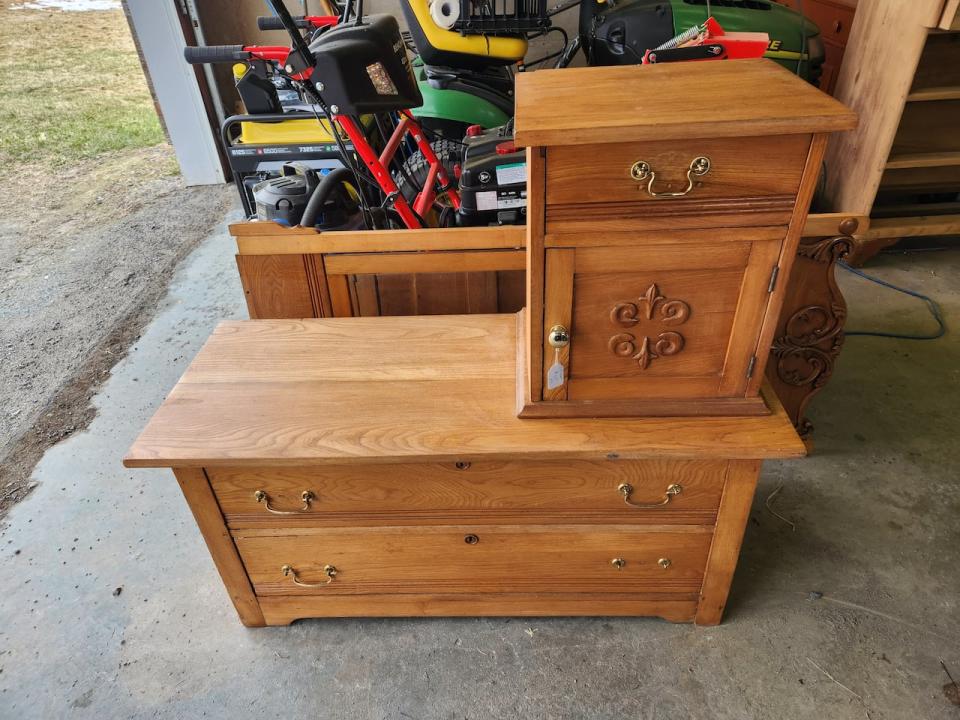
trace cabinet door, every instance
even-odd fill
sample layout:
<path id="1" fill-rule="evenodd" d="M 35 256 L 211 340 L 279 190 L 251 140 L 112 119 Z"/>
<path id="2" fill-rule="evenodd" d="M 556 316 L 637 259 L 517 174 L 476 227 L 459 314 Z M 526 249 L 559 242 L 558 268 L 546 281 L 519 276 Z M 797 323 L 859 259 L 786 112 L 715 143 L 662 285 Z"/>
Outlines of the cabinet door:
<path id="1" fill-rule="evenodd" d="M 543 386 L 544 400 L 619 400 L 630 399 L 743 397 L 746 391 L 748 376 L 770 294 L 771 276 L 779 258 L 785 227 L 733 228 L 642 236 L 565 237 L 566 247 L 549 247 L 546 251 Z M 550 345 L 550 330 L 558 324 L 568 330 L 569 344 L 559 348 Z M 553 365 L 563 364 L 562 383 L 557 382 L 559 375 Z"/>

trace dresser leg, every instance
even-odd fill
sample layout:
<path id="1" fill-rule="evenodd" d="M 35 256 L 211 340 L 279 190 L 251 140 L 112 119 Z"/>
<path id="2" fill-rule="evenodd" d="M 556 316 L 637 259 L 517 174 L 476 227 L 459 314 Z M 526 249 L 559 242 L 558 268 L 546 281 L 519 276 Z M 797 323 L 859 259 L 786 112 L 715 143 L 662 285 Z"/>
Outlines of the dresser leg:
<path id="1" fill-rule="evenodd" d="M 175 468 L 174 473 L 193 514 L 213 559 L 242 623 L 248 627 L 262 627 L 266 624 L 258 602 L 235 545 L 226 526 L 217 501 L 204 471 L 196 468 Z"/>
<path id="2" fill-rule="evenodd" d="M 720 623 L 725 608 L 756 486 L 761 465 L 759 460 L 733 461 L 728 463 L 727 475 L 718 513 L 715 532 L 708 559 L 695 620 L 697 625 L 716 625 Z"/>

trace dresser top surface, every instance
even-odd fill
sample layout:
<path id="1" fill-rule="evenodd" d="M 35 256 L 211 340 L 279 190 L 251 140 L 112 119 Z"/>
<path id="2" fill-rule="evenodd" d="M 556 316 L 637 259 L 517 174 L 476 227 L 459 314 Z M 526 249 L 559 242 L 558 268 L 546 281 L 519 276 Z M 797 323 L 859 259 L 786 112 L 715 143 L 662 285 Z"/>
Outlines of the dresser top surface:
<path id="1" fill-rule="evenodd" d="M 516 418 L 516 360 L 517 318 L 513 314 L 292 320 L 237 321 L 220 324 L 129 451 L 124 462 L 128 467 L 165 467 L 416 462 L 493 459 L 600 459 L 609 457 L 746 458 L 799 457 L 805 448 L 771 392 L 773 415 L 747 418 L 521 419 Z"/>
<path id="2" fill-rule="evenodd" d="M 856 113 L 771 60 L 751 60 L 694 62 L 546 70 L 517 74 L 516 86 L 515 142 L 523 146 L 544 146 L 656 140 L 678 140 L 708 137 L 746 137 L 768 135 L 828 132 L 853 129 L 857 125 Z"/>

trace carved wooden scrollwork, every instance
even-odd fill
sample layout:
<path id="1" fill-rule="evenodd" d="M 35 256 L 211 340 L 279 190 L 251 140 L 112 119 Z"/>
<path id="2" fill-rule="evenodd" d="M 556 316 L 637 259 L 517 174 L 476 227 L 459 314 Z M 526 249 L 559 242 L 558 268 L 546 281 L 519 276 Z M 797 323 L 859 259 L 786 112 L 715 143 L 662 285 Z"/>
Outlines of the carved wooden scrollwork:
<path id="1" fill-rule="evenodd" d="M 847 314 L 845 302 L 834 277 L 835 264 L 851 252 L 854 240 L 846 234 L 834 237 L 806 239 L 801 243 L 778 326 L 778 334 L 771 348 L 772 355 L 767 374 L 801 435 L 809 435 L 813 426 L 803 415 L 811 397 L 825 385 L 833 374 L 835 362 L 844 342 L 843 330 Z"/>
<path id="2" fill-rule="evenodd" d="M 681 300 L 667 298 L 660 294 L 658 287 L 654 282 L 635 302 L 619 302 L 611 309 L 610 318 L 614 324 L 624 327 L 633 327 L 643 322 L 668 326 L 678 326 L 686 322 L 690 315 L 690 306 Z M 608 342 L 608 347 L 615 356 L 634 359 L 642 370 L 648 368 L 651 361 L 658 358 L 678 354 L 685 346 L 685 339 L 680 333 L 673 331 L 664 331 L 657 333 L 652 339 L 649 331 L 644 333 L 635 333 L 622 332 L 612 336 Z"/>

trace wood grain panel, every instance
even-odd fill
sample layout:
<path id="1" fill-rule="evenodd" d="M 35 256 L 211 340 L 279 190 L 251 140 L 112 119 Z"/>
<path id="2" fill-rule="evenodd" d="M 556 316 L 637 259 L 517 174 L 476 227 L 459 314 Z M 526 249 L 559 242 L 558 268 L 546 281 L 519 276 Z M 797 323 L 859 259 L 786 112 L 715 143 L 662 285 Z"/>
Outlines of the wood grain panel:
<path id="1" fill-rule="evenodd" d="M 246 571 L 227 528 L 207 478 L 202 469 L 176 468 L 174 473 L 236 610 L 243 624 L 249 627 L 263 626 L 265 622 Z"/>
<path id="2" fill-rule="evenodd" d="M 545 281 L 544 275 L 545 255 L 544 243 L 546 208 L 544 200 L 545 195 L 546 157 L 538 148 L 528 148 L 526 154 L 528 174 L 527 186 L 528 206 L 526 229 L 526 293 L 525 311 L 522 316 L 524 323 L 524 341 L 526 369 L 525 374 L 525 386 L 526 402 L 542 400 L 543 380 L 542 374 L 543 360 L 543 324 Z"/>
<path id="3" fill-rule="evenodd" d="M 675 246 L 675 252 L 688 255 L 700 252 L 699 248 L 689 247 L 708 244 L 713 248 L 729 244 L 740 245 L 757 241 L 780 240 L 786 235 L 787 224 L 776 226 L 734 227 L 686 230 L 662 229 L 655 232 L 641 232 L 637 230 L 599 233 L 548 233 L 544 239 L 545 247 L 608 248 L 627 248 L 635 250 L 647 250 L 656 255 L 648 255 L 646 259 L 659 257 L 661 252 Z M 820 228 L 827 222 L 830 229 L 822 234 L 838 234 L 837 228 L 841 218 L 849 216 L 822 216 Z M 739 255 L 734 249 L 733 256 L 746 258 L 741 247 Z M 721 247 L 720 252 L 732 251 Z M 623 269 L 617 266 L 616 271 Z"/>
<path id="4" fill-rule="evenodd" d="M 786 69 L 767 59 L 710 63 L 668 63 L 655 65 L 549 70 L 517 74 L 516 90 L 515 142 L 522 146 L 548 146 L 596 143 L 600 135 L 612 142 L 680 140 L 705 137 L 747 137 L 781 134 L 806 134 L 854 128 L 856 116 L 847 108 L 817 90 Z"/>
<path id="5" fill-rule="evenodd" d="M 520 523 L 545 522 L 545 518 L 557 518 L 556 522 L 597 522 L 710 524 L 718 507 L 727 465 L 722 461 L 653 461 L 640 462 L 618 461 L 570 461 L 398 464 L 387 467 L 354 465 L 308 468 L 211 468 L 206 472 L 230 527 L 275 527 L 310 524 L 389 522 L 393 524 L 419 524 L 457 517 L 480 523 Z M 272 507 L 284 511 L 299 511 L 303 508 L 302 493 L 309 490 L 315 496 L 307 511 L 293 515 L 273 515 L 253 495 L 258 489 L 266 492 Z M 636 504 L 658 503 L 670 496 L 668 504 L 650 508 L 628 506 L 618 488 L 622 482 L 634 487 L 629 499 Z M 675 483 L 683 488 L 679 495 L 666 496 L 666 488 Z"/>
<path id="6" fill-rule="evenodd" d="M 266 596 L 259 599 L 268 625 L 286 625 L 298 619 L 318 617 L 477 617 L 503 616 L 507 617 L 584 616 L 657 616 L 671 622 L 692 622 L 697 606 L 696 595 L 687 593 L 565 593 L 439 594 L 391 593 L 385 594 L 310 596 Z"/>
<path id="7" fill-rule="evenodd" d="M 304 256 L 298 255 L 235 256 L 247 304 L 249 314 L 252 319 L 303 318 L 315 317 L 320 314 L 313 303 Z"/>
<path id="8" fill-rule="evenodd" d="M 696 180 L 693 190 L 683 200 L 691 205 L 691 212 L 696 212 L 695 202 L 701 200 L 790 197 L 798 191 L 810 135 L 728 138 L 640 143 L 613 143 L 549 147 L 546 193 L 547 206 L 598 202 L 655 204 L 669 208 L 676 198 L 656 198 L 647 193 L 648 182 L 631 178 L 631 166 L 638 161 L 646 161 L 656 175 L 654 190 L 658 192 L 679 192 L 687 188 L 687 172 L 692 161 L 699 156 L 707 156 L 711 162 L 711 171 Z"/>
<path id="9" fill-rule="evenodd" d="M 717 395 L 744 273 L 741 267 L 727 270 L 682 270 L 587 274 L 576 276 L 570 367 L 570 397 L 589 397 L 586 387 L 577 387 L 584 380 L 608 379 L 606 389 L 601 382 L 591 383 L 590 388 L 603 393 L 596 398 L 637 397 L 711 397 Z M 684 302 L 688 315 L 681 324 L 673 324 L 664 318 L 660 309 L 670 302 Z M 657 353 L 655 347 L 664 332 L 682 337 L 682 345 L 675 354 Z M 615 320 L 614 309 L 630 302 L 638 309 L 636 322 L 624 323 Z M 647 319 L 643 299 L 652 288 L 664 299 Z M 640 352 L 645 337 L 652 355 L 661 355 L 645 362 L 631 356 Z M 635 349 L 625 357 L 613 348 L 628 339 Z M 693 379 L 709 376 L 708 391 Z M 644 267 L 627 260 L 623 267 Z"/>
<path id="10" fill-rule="evenodd" d="M 669 271 L 688 271 L 703 268 L 715 269 L 719 271 L 745 268 L 751 251 L 751 244 L 747 242 L 710 243 L 710 233 L 704 233 L 699 244 L 692 243 L 676 246 L 669 245 L 648 247 L 642 244 L 632 247 L 607 248 L 603 247 L 588 247 L 577 251 L 575 272 L 579 275 L 594 273 L 617 273 Z"/>
<path id="11" fill-rule="evenodd" d="M 575 251 L 572 247 L 562 249 L 550 249 L 546 251 L 543 340 L 543 398 L 547 400 L 561 400 L 566 399 L 570 374 L 569 369 L 569 346 L 553 348 L 549 342 L 551 327 L 562 326 L 570 333 L 572 326 L 572 319 L 574 284 Z M 548 375 L 554 363 L 559 363 L 563 368 L 564 382 L 551 390 L 548 383 Z"/>
<path id="12" fill-rule="evenodd" d="M 327 273 L 346 274 L 379 273 L 441 273 L 498 270 L 517 270 L 525 268 L 525 253 L 521 250 L 481 250 L 477 251 L 376 253 L 354 254 L 332 254 L 324 256 Z"/>
<path id="13" fill-rule="evenodd" d="M 524 307 L 526 299 L 526 269 L 519 271 L 501 271 L 496 273 L 497 279 L 497 301 L 498 307 L 497 312 L 504 313 L 517 313 Z"/>
<path id="14" fill-rule="evenodd" d="M 713 539 L 696 618 L 697 625 L 719 625 L 725 608 L 755 490 L 760 469 L 760 461 L 731 463 L 718 517 L 717 531 Z"/>
<path id="15" fill-rule="evenodd" d="M 836 85 L 835 97 L 855 111 L 861 120 L 855 132 L 835 134 L 830 140 L 826 158 L 827 173 L 824 197 L 831 209 L 861 215 L 870 215 L 874 200 L 896 133 L 905 100 L 913 83 L 917 62 L 928 36 L 928 28 L 935 25 L 944 0 L 913 0 L 909 2 L 864 2 L 859 5 Z"/>
<path id="16" fill-rule="evenodd" d="M 749 385 L 748 373 L 750 362 L 754 362 L 753 373 L 763 374 L 766 353 L 759 347 L 755 353 L 771 293 L 771 281 L 774 269 L 778 264 L 781 250 L 781 242 L 766 241 L 753 243 L 736 305 L 736 311 L 730 331 L 729 343 L 723 363 L 723 377 L 719 391 L 721 395 L 744 395 Z M 778 276 L 775 282 L 786 283 L 786 277 L 781 281 Z"/>
<path id="17" fill-rule="evenodd" d="M 431 229 L 368 230 L 318 232 L 311 228 L 290 228 L 269 222 L 243 222 L 230 225 L 230 233 L 237 238 L 238 251 L 243 255 L 354 253 L 378 253 L 420 251 L 476 250 L 520 248 L 524 246 L 525 229 L 521 226 L 501 226 Z"/>
<path id="18" fill-rule="evenodd" d="M 412 592 L 465 593 L 502 592 L 640 592 L 680 592 L 701 588 L 713 528 L 706 526 L 456 526 L 341 528 L 305 529 L 278 534 L 273 530 L 235 530 L 234 538 L 258 595 L 351 594 L 390 592 L 400 587 Z M 279 571 L 285 563 L 292 567 L 303 582 L 323 582 L 323 566 L 330 564 L 338 570 L 333 582 L 312 589 L 299 586 Z M 611 563 L 615 557 L 626 561 L 620 570 Z M 671 561 L 666 570 L 657 563 L 662 557 Z"/>
<path id="19" fill-rule="evenodd" d="M 529 422 L 516 418 L 517 318 L 508 314 L 403 318 L 345 318 L 221 323 L 124 458 L 129 467 L 235 466 L 239 463 L 272 466 L 516 459 L 518 453 L 531 460 L 599 460 L 614 452 L 620 459 L 800 457 L 806 450 L 773 394 L 766 397 L 773 414 L 752 418 L 673 418 L 668 424 L 657 418 Z"/>
<path id="20" fill-rule="evenodd" d="M 563 233 L 596 234 L 622 232 L 641 232 L 686 229 L 740 228 L 752 226 L 784 225 L 791 220 L 794 203 L 794 196 L 784 196 L 771 200 L 759 201 L 755 200 L 691 201 L 678 200 L 659 203 L 586 203 L 552 206 L 546 211 L 546 230 L 551 233 Z"/>

